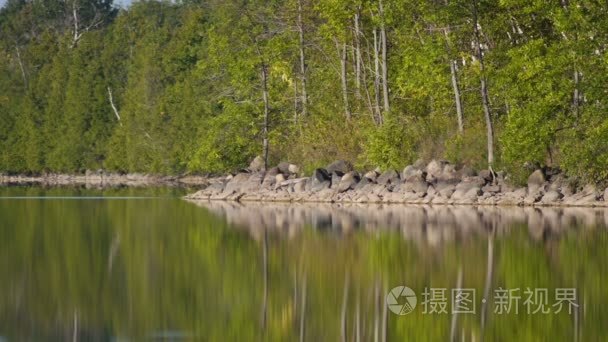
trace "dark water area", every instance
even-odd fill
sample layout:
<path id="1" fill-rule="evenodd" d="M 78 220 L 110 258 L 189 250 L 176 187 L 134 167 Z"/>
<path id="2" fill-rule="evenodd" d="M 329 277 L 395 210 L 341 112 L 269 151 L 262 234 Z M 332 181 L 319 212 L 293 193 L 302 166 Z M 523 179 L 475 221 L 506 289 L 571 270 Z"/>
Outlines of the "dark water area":
<path id="1" fill-rule="evenodd" d="M 188 202 L 181 198 L 187 190 L 175 188 L 133 188 L 109 189 L 10 187 L 0 189 L 0 341 L 138 341 L 143 340 L 268 341 L 450 341 L 604 341 L 608 336 L 608 291 L 604 284 L 608 278 L 608 209 L 583 208 L 545 208 L 438 206 L 293 204 L 206 202 Z"/>

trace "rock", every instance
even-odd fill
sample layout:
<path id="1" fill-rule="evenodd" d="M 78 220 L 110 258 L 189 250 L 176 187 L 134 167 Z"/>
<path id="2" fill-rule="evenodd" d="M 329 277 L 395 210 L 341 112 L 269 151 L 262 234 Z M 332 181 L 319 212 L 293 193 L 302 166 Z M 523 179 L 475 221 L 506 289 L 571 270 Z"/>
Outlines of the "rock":
<path id="1" fill-rule="evenodd" d="M 289 173 L 294 174 L 299 174 L 300 172 L 300 167 L 294 164 L 289 164 L 288 171 Z"/>
<path id="2" fill-rule="evenodd" d="M 522 205 L 524 201 L 524 199 L 527 193 L 527 188 L 520 188 L 513 191 L 503 193 L 501 197 L 496 201 L 497 204 L 504 205 Z"/>
<path id="3" fill-rule="evenodd" d="M 491 171 L 486 169 L 487 170 L 481 170 L 479 173 L 479 177 L 483 178 L 484 179 L 488 182 L 494 181 L 493 180 L 494 178 Z"/>
<path id="4" fill-rule="evenodd" d="M 248 168 L 249 171 L 253 172 L 257 172 L 261 171 L 265 169 L 265 163 L 264 159 L 260 156 L 256 156 L 252 162 L 250 164 Z"/>
<path id="5" fill-rule="evenodd" d="M 85 176 L 88 177 L 92 176 L 93 174 L 94 176 L 94 172 L 91 170 L 87 169 L 85 172 Z"/>
<path id="6" fill-rule="evenodd" d="M 400 191 L 403 192 L 426 193 L 428 189 L 428 184 L 423 176 L 424 175 L 415 175 L 409 177 L 400 187 Z"/>
<path id="7" fill-rule="evenodd" d="M 406 179 L 416 174 L 416 173 L 420 171 L 418 170 L 414 167 L 415 166 L 409 165 L 404 168 L 404 169 L 401 176 L 402 179 Z"/>
<path id="8" fill-rule="evenodd" d="M 544 194 L 540 201 L 542 203 L 546 204 L 550 204 L 558 202 L 563 196 L 562 194 L 557 191 L 553 190 L 551 190 Z"/>
<path id="9" fill-rule="evenodd" d="M 332 173 L 331 178 L 331 188 L 337 188 L 341 180 L 344 175 L 345 174 L 339 171 L 336 171 Z"/>
<path id="10" fill-rule="evenodd" d="M 463 181 L 456 185 L 455 190 L 451 198 L 457 200 L 470 200 L 473 193 L 477 194 L 478 193 L 482 193 L 481 187 L 485 185 L 485 180 L 477 176 L 472 177 L 466 177 Z"/>
<path id="11" fill-rule="evenodd" d="M 595 186 L 596 185 L 589 184 L 584 186 L 582 190 L 570 196 L 565 196 L 563 199 L 563 203 L 576 206 L 583 205 L 588 205 L 593 204 L 597 201 L 600 196 Z"/>
<path id="12" fill-rule="evenodd" d="M 364 176 L 364 178 L 366 178 L 372 182 L 374 182 L 378 179 L 376 178 L 380 175 L 377 172 L 372 170 L 372 171 L 367 172 Z"/>
<path id="13" fill-rule="evenodd" d="M 293 191 L 296 193 L 301 193 L 305 191 L 306 181 L 306 179 L 304 178 L 300 181 L 294 184 Z"/>
<path id="14" fill-rule="evenodd" d="M 284 174 L 280 173 L 275 176 L 275 182 L 277 185 L 285 181 L 286 179 Z"/>
<path id="15" fill-rule="evenodd" d="M 528 192 L 532 194 L 536 192 L 543 186 L 546 181 L 545 176 L 542 171 L 542 170 L 539 169 L 535 171 L 528 177 Z"/>
<path id="16" fill-rule="evenodd" d="M 498 193 L 502 190 L 501 189 L 500 185 L 487 185 L 483 187 L 482 190 L 485 193 Z M 480 175 L 481 177 L 481 174 Z"/>
<path id="17" fill-rule="evenodd" d="M 603 194 L 603 199 L 604 201 L 608 202 L 608 188 L 606 188 Z"/>
<path id="18" fill-rule="evenodd" d="M 318 183 L 331 180 L 330 174 L 329 174 L 327 170 L 320 168 L 314 170 L 311 178 L 313 182 L 317 182 Z"/>
<path id="19" fill-rule="evenodd" d="M 365 191 L 365 190 L 369 185 L 373 185 L 374 184 L 369 178 L 364 176 L 359 182 L 355 185 L 354 190 L 359 191 Z"/>
<path id="20" fill-rule="evenodd" d="M 327 171 L 327 170 L 319 168 L 320 169 L 315 169 L 311 178 L 311 182 L 310 189 L 313 191 L 319 191 L 326 188 L 329 188 L 331 184 L 331 178 Z"/>
<path id="21" fill-rule="evenodd" d="M 230 178 L 228 182 L 225 186 L 223 193 L 227 194 L 231 194 L 237 192 L 241 192 L 244 185 L 249 179 L 250 175 L 249 173 L 239 173 L 234 176 Z"/>
<path id="22" fill-rule="evenodd" d="M 446 163 L 448 162 L 442 161 L 432 160 L 426 167 L 427 177 L 435 177 L 435 178 L 441 175 L 443 171 L 444 165 L 448 164 Z"/>
<path id="23" fill-rule="evenodd" d="M 336 171 L 339 171 L 343 173 L 341 174 L 345 174 L 351 171 L 353 171 L 353 167 L 351 163 L 347 161 L 342 160 L 338 160 L 333 162 L 326 167 L 327 173 L 331 174 Z"/>
<path id="24" fill-rule="evenodd" d="M 399 174 L 397 171 L 393 170 L 388 170 L 383 173 L 377 178 L 377 183 L 381 185 L 395 184 L 398 183 L 399 179 Z"/>
<path id="25" fill-rule="evenodd" d="M 336 190 L 340 193 L 352 189 L 356 186 L 359 181 L 359 175 L 355 171 L 351 171 L 351 172 L 346 173 L 341 179 Z"/>
<path id="26" fill-rule="evenodd" d="M 277 167 L 280 172 L 284 174 L 289 174 L 289 168 L 290 164 L 286 162 L 280 162 Z"/>

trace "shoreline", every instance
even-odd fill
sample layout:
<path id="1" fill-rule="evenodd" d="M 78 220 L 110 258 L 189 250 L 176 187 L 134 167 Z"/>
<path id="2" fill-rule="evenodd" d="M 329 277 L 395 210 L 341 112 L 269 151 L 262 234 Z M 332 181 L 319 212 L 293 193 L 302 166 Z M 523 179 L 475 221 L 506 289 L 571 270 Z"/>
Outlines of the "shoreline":
<path id="1" fill-rule="evenodd" d="M 527 186 L 519 187 L 508 184 L 508 177 L 503 173 L 495 173 L 488 170 L 475 171 L 466 167 L 458 169 L 447 161 L 432 160 L 428 165 L 419 161 L 412 165 L 407 165 L 403 171 L 389 170 L 382 172 L 377 169 L 363 174 L 353 170 L 352 165 L 344 161 L 337 161 L 324 168 L 315 169 L 309 177 L 303 177 L 296 165 L 285 163 L 267 170 L 261 167 L 259 160 L 254 160 L 248 169 L 234 175 L 210 178 L 206 187 L 183 198 L 188 200 L 205 201 L 310 203 L 351 203 L 429 205 L 480 206 L 559 207 L 608 207 L 608 189 L 599 189 L 594 185 L 576 186 L 561 173 L 548 169 L 536 169 L 528 178 Z"/>
<path id="2" fill-rule="evenodd" d="M 38 176 L 16 175 L 8 175 L 0 174 L 0 186 L 38 185 L 43 186 L 74 186 L 113 187 L 121 186 L 134 187 L 157 186 L 182 186 L 186 187 L 207 186 L 209 181 L 208 176 L 197 176 L 193 175 L 183 176 L 167 176 L 132 173 L 128 174 L 106 173 L 96 172 L 98 173 L 76 174 L 46 174 Z"/>

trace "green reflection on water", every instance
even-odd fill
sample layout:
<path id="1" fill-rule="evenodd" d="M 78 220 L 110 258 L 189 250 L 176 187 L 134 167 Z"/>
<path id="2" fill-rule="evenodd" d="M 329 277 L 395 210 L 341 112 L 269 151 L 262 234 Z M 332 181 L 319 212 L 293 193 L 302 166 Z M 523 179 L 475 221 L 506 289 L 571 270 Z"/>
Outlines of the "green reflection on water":
<path id="1" fill-rule="evenodd" d="M 458 315 L 456 334 L 458 339 L 500 341 L 574 340 L 576 333 L 580 341 L 599 341 L 608 335 L 608 295 L 604 285 L 608 256 L 606 228 L 600 225 L 588 226 L 577 224 L 558 234 L 533 239 L 526 224 L 515 224 L 507 231 L 472 234 L 435 244 L 407 238 L 398 230 L 380 225 L 347 231 L 305 222 L 306 228 L 287 233 L 258 227 L 241 228 L 229 225 L 225 218 L 179 198 L 183 190 L 158 188 L 104 190 L 20 188 L 0 188 L 0 201 L 0 335 L 12 340 L 71 340 L 75 335 L 79 340 L 148 339 L 171 339 L 225 341 L 272 340 L 298 340 L 304 328 L 303 339 L 310 341 L 338 341 L 344 333 L 347 340 L 369 341 L 386 335 L 387 340 L 449 340 L 452 315 L 422 315 L 421 294 L 426 287 L 445 288 L 456 288 L 459 268 L 463 270 L 463 287 L 476 289 L 476 315 Z M 489 302 L 485 326 L 481 325 L 481 301 L 486 283 L 489 245 L 492 249 L 491 288 L 548 288 L 552 304 L 554 288 L 576 288 L 581 308 L 576 315 L 567 313 L 527 315 L 520 301 L 519 314 L 494 315 L 494 305 Z M 397 285 L 408 285 L 418 294 L 418 307 L 408 315 L 399 317 L 383 309 L 385 291 Z M 5 199 L 24 196 L 107 197 L 103 199 Z M 157 197 L 121 200 L 111 197 Z"/>

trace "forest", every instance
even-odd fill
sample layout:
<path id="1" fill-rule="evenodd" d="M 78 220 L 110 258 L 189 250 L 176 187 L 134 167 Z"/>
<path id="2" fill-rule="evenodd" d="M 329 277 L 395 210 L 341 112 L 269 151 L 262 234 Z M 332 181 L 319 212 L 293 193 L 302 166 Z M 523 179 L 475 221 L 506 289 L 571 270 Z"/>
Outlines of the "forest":
<path id="1" fill-rule="evenodd" d="M 351 160 L 358 168 L 400 168 L 418 159 L 443 158 L 462 165 L 508 171 L 517 180 L 529 164 L 559 168 L 570 176 L 597 182 L 608 180 L 608 4 L 596 0 L 215 0 L 139 1 L 122 9 L 109 0 L 9 0 L 0 10 L 0 172 L 38 174 L 49 172 L 77 173 L 98 169 L 159 174 L 214 174 L 243 168 L 256 155 L 264 156 L 268 164 L 284 160 L 300 164 L 306 171 L 336 159 Z"/>

